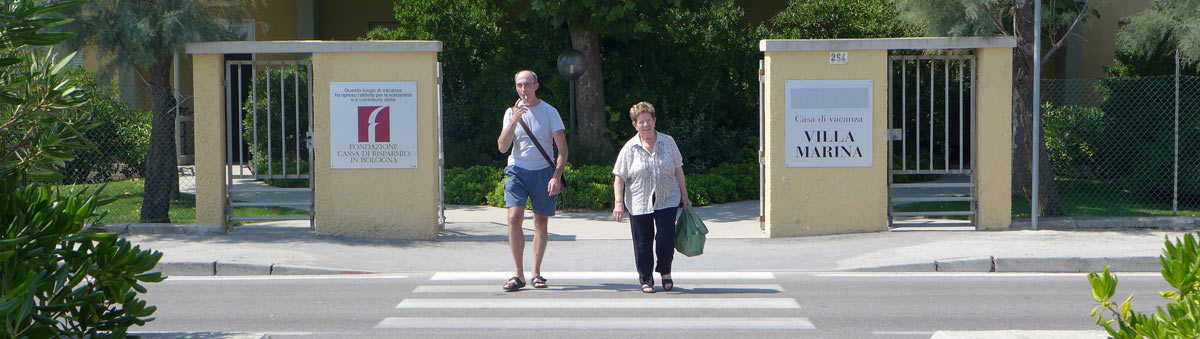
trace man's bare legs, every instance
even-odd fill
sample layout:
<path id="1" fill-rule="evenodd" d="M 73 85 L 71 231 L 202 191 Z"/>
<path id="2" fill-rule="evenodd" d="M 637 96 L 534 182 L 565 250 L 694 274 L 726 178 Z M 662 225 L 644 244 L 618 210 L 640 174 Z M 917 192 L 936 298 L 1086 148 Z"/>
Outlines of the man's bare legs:
<path id="1" fill-rule="evenodd" d="M 523 253 L 525 246 L 525 239 L 522 226 L 524 217 L 524 208 L 520 207 L 509 207 L 508 214 L 509 231 L 508 238 L 514 261 L 516 276 L 524 277 L 523 264 Z M 533 240 L 534 254 L 534 265 L 531 276 L 536 276 L 540 275 L 540 270 L 548 240 L 548 216 L 541 215 L 534 213 L 534 224 L 535 228 Z"/>
<path id="2" fill-rule="evenodd" d="M 515 276 L 520 277 L 524 280 L 523 267 L 523 253 L 525 245 L 525 240 L 522 226 L 524 217 L 524 206 L 518 207 L 508 207 L 508 221 L 509 229 L 508 238 L 515 266 Z"/>
<path id="3" fill-rule="evenodd" d="M 535 258 L 532 273 L 532 277 L 540 276 L 540 269 L 545 252 L 548 240 L 548 216 L 541 215 L 534 213 L 534 220 L 535 230 L 533 240 L 534 252 Z"/>

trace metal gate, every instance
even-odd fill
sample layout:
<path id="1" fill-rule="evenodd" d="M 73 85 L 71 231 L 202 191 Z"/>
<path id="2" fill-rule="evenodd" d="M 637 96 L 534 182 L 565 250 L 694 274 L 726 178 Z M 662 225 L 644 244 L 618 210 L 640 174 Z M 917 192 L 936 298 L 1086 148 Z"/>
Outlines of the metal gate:
<path id="1" fill-rule="evenodd" d="M 972 226 L 976 217 L 977 206 L 975 186 L 976 102 L 976 58 L 970 55 L 894 55 L 889 57 L 889 101 L 888 109 L 889 199 L 889 227 L 915 226 Z"/>
<path id="2" fill-rule="evenodd" d="M 227 99 L 225 135 L 227 160 L 227 191 L 224 209 L 226 232 L 234 222 L 250 221 L 308 220 L 309 228 L 313 230 L 313 187 L 312 165 L 314 161 L 312 145 L 312 82 L 311 61 L 247 61 L 226 61 L 224 84 Z M 282 209 L 248 212 L 243 208 L 277 207 Z"/>

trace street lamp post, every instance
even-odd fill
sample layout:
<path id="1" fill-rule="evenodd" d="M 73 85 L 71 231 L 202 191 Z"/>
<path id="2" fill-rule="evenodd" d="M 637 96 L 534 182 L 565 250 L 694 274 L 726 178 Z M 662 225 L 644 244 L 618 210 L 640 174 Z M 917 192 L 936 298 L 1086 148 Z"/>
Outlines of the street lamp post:
<path id="1" fill-rule="evenodd" d="M 576 80 L 585 73 L 586 62 L 583 55 L 580 51 L 573 49 L 568 49 L 560 54 L 557 61 L 557 68 L 560 73 L 567 78 L 570 84 L 569 99 L 569 122 L 568 131 L 571 141 L 569 144 L 576 144 L 576 133 L 575 93 Z"/>

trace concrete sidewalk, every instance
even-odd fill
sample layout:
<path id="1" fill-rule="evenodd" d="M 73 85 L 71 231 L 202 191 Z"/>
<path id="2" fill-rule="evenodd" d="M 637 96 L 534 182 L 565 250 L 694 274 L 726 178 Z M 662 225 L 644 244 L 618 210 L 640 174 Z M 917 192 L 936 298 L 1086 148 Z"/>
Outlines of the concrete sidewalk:
<path id="1" fill-rule="evenodd" d="M 696 257 L 675 256 L 676 270 L 701 271 L 844 271 L 851 270 L 929 272 L 1088 272 L 1101 270 L 1103 264 L 1112 265 L 1115 272 L 1155 272 L 1160 269 L 1157 257 L 1163 248 L 1164 236 L 1174 238 L 1188 232 L 1141 229 L 1090 231 L 977 231 L 961 228 L 904 229 L 887 232 L 774 239 L 766 238 L 757 220 L 758 202 L 750 201 L 696 208 L 710 230 L 704 254 Z M 159 267 L 168 275 L 238 275 L 453 271 L 511 271 L 513 266 L 507 241 L 504 209 L 481 206 L 454 206 L 446 210 L 448 225 L 437 241 L 413 241 L 346 238 L 314 235 L 304 223 L 279 222 L 240 226 L 226 234 L 195 225 L 154 226 L 132 225 L 115 227 L 136 244 L 165 253 Z M 542 271 L 632 271 L 633 257 L 628 222 L 614 223 L 608 213 L 561 213 L 550 220 L 550 241 Z M 532 266 L 531 244 L 526 245 L 525 268 Z M 529 239 L 533 221 L 527 220 L 524 226 Z"/>

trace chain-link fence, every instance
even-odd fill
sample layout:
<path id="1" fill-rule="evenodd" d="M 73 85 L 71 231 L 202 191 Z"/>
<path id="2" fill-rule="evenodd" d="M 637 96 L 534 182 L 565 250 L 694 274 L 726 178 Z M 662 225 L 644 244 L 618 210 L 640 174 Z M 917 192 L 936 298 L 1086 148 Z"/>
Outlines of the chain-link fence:
<path id="1" fill-rule="evenodd" d="M 1194 216 L 1200 213 L 1200 85 L 1200 77 L 1153 76 L 1155 77 L 1042 80 L 1042 123 L 1049 159 L 1053 169 L 1063 211 L 1069 216 L 1126 216 L 1177 215 Z"/>
<path id="2" fill-rule="evenodd" d="M 194 220 L 195 171 L 194 166 L 194 138 L 190 100 L 184 100 L 179 109 L 180 114 L 173 124 L 175 147 L 166 151 L 176 159 L 175 176 L 163 184 L 147 186 L 147 180 L 153 116 L 149 106 L 132 106 L 118 99 L 117 92 L 102 86 L 89 86 L 93 91 L 87 103 L 77 109 L 82 120 L 79 125 L 92 127 L 84 132 L 86 137 L 95 147 L 93 151 L 80 152 L 71 160 L 62 164 L 61 173 L 65 176 L 59 183 L 65 185 L 87 185 L 104 188 L 103 195 L 116 200 L 100 209 L 109 213 L 103 221 L 107 223 L 137 222 L 141 220 L 144 197 L 151 194 L 166 194 L 169 198 L 165 201 L 157 200 L 157 204 L 148 208 L 166 209 L 171 222 L 190 222 Z M 90 75 L 78 74 L 80 78 L 91 84 Z"/>

